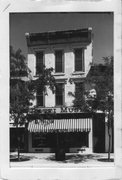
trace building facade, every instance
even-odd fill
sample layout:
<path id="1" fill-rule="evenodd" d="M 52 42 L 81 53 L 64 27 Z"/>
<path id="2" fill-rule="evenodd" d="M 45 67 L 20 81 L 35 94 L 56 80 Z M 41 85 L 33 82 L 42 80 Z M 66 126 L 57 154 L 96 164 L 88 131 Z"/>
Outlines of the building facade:
<path id="1" fill-rule="evenodd" d="M 28 126 L 28 134 L 29 138 L 28 143 L 28 148 L 29 152 L 54 152 L 57 145 L 57 143 L 66 147 L 66 152 L 77 152 L 79 148 L 85 147 L 86 151 L 92 152 L 93 148 L 92 131 L 92 119 L 91 115 L 86 114 L 77 109 L 73 107 L 73 103 L 74 97 L 68 94 L 76 94 L 79 84 L 84 87 L 84 81 L 89 71 L 92 60 L 92 28 L 86 29 L 81 29 L 66 31 L 61 31 L 38 33 L 26 33 L 26 37 L 28 49 L 28 66 L 30 69 L 32 78 L 38 77 L 38 73 L 40 69 L 44 66 L 47 68 L 53 68 L 54 70 L 53 74 L 55 78 L 57 84 L 55 93 L 53 94 L 51 90 L 47 86 L 47 95 L 44 94 L 44 92 L 38 92 L 35 94 L 36 98 L 33 102 L 33 105 L 38 107 L 43 115 L 49 113 L 54 115 L 52 119 L 45 117 L 45 123 L 35 123 L 35 121 L 30 122 Z M 53 123 L 49 122 L 53 119 Z"/>
<path id="2" fill-rule="evenodd" d="M 39 67 L 45 66 L 48 68 L 52 67 L 54 70 L 54 76 L 56 80 L 59 85 L 60 93 L 57 88 L 57 90 L 56 97 L 49 89 L 48 91 L 48 95 L 41 99 L 41 102 L 36 99 L 34 103 L 35 103 L 36 106 L 40 102 L 39 106 L 46 107 L 68 106 L 72 106 L 73 98 L 74 97 L 68 96 L 69 91 L 73 93 L 75 92 L 75 87 L 76 83 L 82 83 L 87 75 L 87 72 L 88 74 L 90 67 L 91 62 L 92 64 L 92 37 L 91 28 L 88 29 L 69 31 L 47 32 L 45 33 L 29 33 L 31 34 L 26 33 L 27 44 L 28 48 L 28 65 L 31 71 L 31 74 L 34 79 L 38 74 Z M 60 101 L 59 99 L 60 96 Z"/>

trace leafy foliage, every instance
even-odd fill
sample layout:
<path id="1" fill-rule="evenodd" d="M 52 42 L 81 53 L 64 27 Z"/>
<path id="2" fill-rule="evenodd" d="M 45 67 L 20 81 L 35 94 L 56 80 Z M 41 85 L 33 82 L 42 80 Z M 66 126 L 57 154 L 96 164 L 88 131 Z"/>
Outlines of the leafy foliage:
<path id="1" fill-rule="evenodd" d="M 15 52 L 12 46 L 10 46 L 10 76 L 13 77 L 19 77 L 28 76 L 28 74 L 30 71 L 27 65 L 26 59 L 24 55 L 22 53 L 21 49 L 19 49 L 16 51 Z"/>
<path id="2" fill-rule="evenodd" d="M 16 132 L 15 136 L 17 137 L 18 160 L 20 160 L 20 135 L 18 129 L 19 126 L 26 125 L 29 121 L 29 114 L 32 109 L 32 100 L 34 100 L 35 96 L 35 92 L 37 92 L 37 90 L 45 91 L 47 94 L 46 90 L 46 86 L 49 86 L 52 91 L 54 92 L 54 86 L 55 80 L 52 74 L 53 69 L 51 68 L 47 69 L 44 67 L 42 68 L 42 72 L 40 72 L 38 77 L 35 79 L 31 78 L 30 73 L 30 71 L 27 65 L 26 58 L 22 55 L 22 51 L 19 49 L 16 51 L 15 52 L 12 46 L 10 48 L 10 119 L 16 127 Z M 33 107 L 33 112 L 37 114 L 36 107 Z"/>
<path id="3" fill-rule="evenodd" d="M 12 119 L 13 120 L 15 125 L 18 126 L 18 125 L 22 125 L 29 121 L 28 117 L 28 113 L 29 113 L 31 109 L 32 101 L 35 97 L 35 92 L 36 94 L 37 90 L 44 91 L 46 95 L 47 93 L 46 85 L 47 86 L 52 90 L 53 93 L 55 90 L 55 80 L 52 74 L 53 70 L 53 68 L 48 68 L 43 67 L 42 71 L 39 74 L 35 79 L 30 78 L 30 71 L 28 67 L 27 66 L 26 58 L 22 55 L 22 53 L 20 49 L 15 52 L 11 46 L 10 48 L 10 119 Z M 34 110 L 36 111 L 35 107 L 33 107 L 33 112 Z"/>
<path id="4" fill-rule="evenodd" d="M 79 82 L 79 87 L 78 91 L 74 95 L 72 94 L 75 98 L 74 102 L 74 106 L 79 107 L 81 108 L 82 106 L 83 111 L 95 111 L 100 110 L 104 112 L 109 110 L 113 111 L 113 57 L 105 57 L 103 58 L 104 64 L 100 64 L 98 65 L 94 64 L 94 65 L 92 64 L 90 71 L 85 80 L 84 85 L 84 89 Z M 91 92 L 92 90 L 92 94 Z M 95 93 L 96 91 L 96 95 Z"/>
<path id="5" fill-rule="evenodd" d="M 77 83 L 77 86 L 75 87 L 77 87 L 74 95 L 72 96 L 74 96 L 74 100 L 73 103 L 75 107 L 79 108 L 83 111 L 87 111 L 87 105 L 85 99 L 85 85 L 82 83 Z"/>
<path id="6" fill-rule="evenodd" d="M 108 159 L 110 162 L 111 143 L 112 132 L 113 126 L 113 115 L 114 117 L 113 108 L 114 101 L 113 80 L 113 58 L 112 56 L 110 57 L 105 57 L 103 58 L 104 64 L 94 65 L 91 66 L 91 69 L 86 79 L 85 83 L 87 88 L 85 90 L 83 95 L 81 95 L 82 90 L 79 86 L 79 92 L 78 96 L 75 96 L 76 100 L 74 101 L 74 105 L 79 107 L 81 104 L 83 111 L 89 111 L 93 113 L 98 111 L 99 110 L 105 113 L 106 117 L 107 117 L 108 133 L 109 140 L 108 143 Z M 96 96 L 90 95 L 89 90 L 92 89 L 96 92 Z"/>
<path id="7" fill-rule="evenodd" d="M 38 75 L 37 79 L 34 79 L 31 84 L 31 88 L 36 92 L 37 90 L 44 91 L 46 96 L 47 94 L 48 96 L 47 92 L 47 88 L 48 86 L 53 93 L 55 92 L 55 86 L 56 82 L 55 84 L 55 79 L 53 75 L 52 76 L 53 68 L 46 68 L 44 65 L 43 68 Z"/>
<path id="8" fill-rule="evenodd" d="M 86 78 L 86 83 L 90 84 L 90 86 L 96 90 L 96 92 L 97 96 L 93 99 L 88 99 L 87 103 L 88 102 L 92 109 L 93 110 L 101 110 L 105 112 L 105 111 L 112 110 L 113 112 L 113 57 L 103 57 L 104 65 L 94 65 L 93 68 L 94 71 L 88 75 L 87 80 Z M 92 68 L 91 69 L 92 71 Z"/>
<path id="9" fill-rule="evenodd" d="M 33 94 L 30 90 L 29 92 L 29 83 L 31 82 L 24 82 L 20 79 L 12 79 L 10 82 L 10 115 L 12 120 L 14 120 L 14 125 L 16 125 L 16 126 L 25 124 L 25 123 L 27 120 L 27 113 L 29 112 L 29 108 L 31 104 L 31 101 L 30 100 L 34 98 Z"/>

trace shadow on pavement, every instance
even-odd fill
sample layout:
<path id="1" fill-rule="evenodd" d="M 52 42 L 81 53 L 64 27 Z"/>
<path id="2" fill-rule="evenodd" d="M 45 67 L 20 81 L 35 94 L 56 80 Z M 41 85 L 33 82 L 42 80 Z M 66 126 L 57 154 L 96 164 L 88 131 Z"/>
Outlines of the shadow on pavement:
<path id="1" fill-rule="evenodd" d="M 110 161 L 108 161 L 108 159 L 104 157 L 100 154 L 66 154 L 65 158 L 66 159 L 62 161 L 58 161 L 60 164 L 60 162 L 63 163 L 75 163 L 75 164 L 79 163 L 83 163 L 93 161 L 105 162 L 114 162 L 114 159 L 112 158 L 111 157 Z M 37 156 L 33 154 L 34 155 L 28 155 L 30 154 L 26 155 L 20 154 L 20 161 L 18 161 L 17 153 L 16 155 L 10 155 L 10 162 L 17 162 L 30 161 L 36 159 L 41 161 L 45 160 L 49 162 L 50 161 L 57 162 L 56 158 L 55 159 L 55 154 L 50 154 L 46 156 L 47 155 L 42 156 L 44 155 L 40 153 L 40 154 L 41 155 Z"/>
<path id="2" fill-rule="evenodd" d="M 70 155 L 66 155 L 66 157 L 64 161 L 60 161 L 66 163 L 82 163 L 80 162 L 84 163 L 82 162 L 88 162 L 89 160 L 93 160 L 97 161 L 99 159 L 100 161 L 101 157 L 100 155 L 95 155 L 89 154 L 85 155 L 77 154 L 70 154 L 72 155 L 68 154 Z M 56 155 L 53 155 L 47 158 L 46 159 L 46 160 L 51 161 L 56 161 L 55 156 Z"/>
<path id="3" fill-rule="evenodd" d="M 10 162 L 19 162 L 28 161 L 32 159 L 34 157 L 29 156 L 31 157 L 27 156 L 20 155 L 20 159 L 19 161 L 17 155 L 10 155 Z"/>
<path id="4" fill-rule="evenodd" d="M 108 158 L 100 158 L 102 159 L 98 159 L 98 161 L 105 162 L 114 162 L 114 159 L 112 157 L 109 161 Z"/>

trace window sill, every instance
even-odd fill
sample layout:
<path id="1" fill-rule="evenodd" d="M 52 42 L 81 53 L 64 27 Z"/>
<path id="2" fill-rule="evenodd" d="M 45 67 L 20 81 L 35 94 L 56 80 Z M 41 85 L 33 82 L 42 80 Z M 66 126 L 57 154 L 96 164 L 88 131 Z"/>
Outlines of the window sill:
<path id="1" fill-rule="evenodd" d="M 66 74 L 62 72 L 60 73 L 54 73 L 54 76 L 64 76 Z"/>
<path id="2" fill-rule="evenodd" d="M 71 74 L 73 75 L 81 75 L 86 73 L 83 71 L 76 71 Z"/>
<path id="3" fill-rule="evenodd" d="M 39 78 L 39 75 L 33 75 L 33 78 Z"/>
<path id="4" fill-rule="evenodd" d="M 37 109 L 44 108 L 45 108 L 45 106 L 37 105 Z"/>
<path id="5" fill-rule="evenodd" d="M 60 108 L 64 107 L 63 103 L 62 105 L 55 105 L 55 108 Z"/>

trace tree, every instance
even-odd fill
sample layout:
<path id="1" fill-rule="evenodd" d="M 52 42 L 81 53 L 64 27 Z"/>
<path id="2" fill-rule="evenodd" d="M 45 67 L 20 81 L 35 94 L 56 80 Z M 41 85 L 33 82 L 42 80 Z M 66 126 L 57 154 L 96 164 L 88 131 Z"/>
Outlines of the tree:
<path id="1" fill-rule="evenodd" d="M 104 111 L 104 112 L 109 109 L 113 110 L 113 101 L 110 100 L 110 96 L 114 97 L 113 96 L 113 57 L 105 57 L 103 58 L 104 64 L 96 65 L 93 66 L 93 70 L 94 70 L 91 74 L 90 73 L 86 79 L 86 83 L 89 83 L 91 87 L 95 89 L 96 91 L 97 96 L 95 98 L 95 103 L 93 100 L 95 107 L 94 105 L 93 109 L 100 110 Z"/>
<path id="2" fill-rule="evenodd" d="M 76 96 L 75 94 L 74 106 L 81 107 L 83 111 L 91 112 L 93 113 L 98 111 L 99 110 L 105 113 L 106 116 L 108 120 L 107 122 L 108 128 L 109 143 L 108 154 L 108 160 L 110 160 L 111 144 L 111 140 L 113 124 L 113 93 L 113 58 L 112 56 L 110 57 L 105 57 L 102 59 L 104 62 L 104 64 L 95 65 L 97 64 L 95 64 L 91 66 L 91 69 L 87 77 L 86 76 L 85 84 L 86 88 L 84 88 L 84 92 L 79 85 L 79 92 Z M 81 93 L 82 91 L 82 95 Z"/>
<path id="3" fill-rule="evenodd" d="M 37 112 L 35 107 L 32 106 L 32 100 L 34 100 L 35 96 L 35 92 L 37 92 L 37 89 L 42 90 L 47 94 L 46 87 L 47 86 L 54 92 L 55 87 L 54 89 L 55 80 L 52 74 L 53 68 L 48 68 L 43 67 L 39 74 L 38 78 L 34 79 L 32 79 L 30 75 L 30 71 L 27 65 L 27 63 L 26 59 L 23 55 L 21 50 L 19 49 L 16 51 L 15 52 L 12 46 L 10 48 L 10 120 L 12 120 L 14 125 L 15 125 L 17 132 L 16 130 L 17 141 L 18 147 L 17 145 L 18 153 L 18 160 L 20 160 L 20 141 L 19 132 L 18 130 L 19 126 L 26 125 L 29 121 L 29 115 L 33 108 L 33 112 Z"/>
<path id="4" fill-rule="evenodd" d="M 30 100 L 32 97 L 32 95 L 28 88 L 29 79 L 28 78 L 29 70 L 27 66 L 25 57 L 22 54 L 21 50 L 19 49 L 16 51 L 15 52 L 12 46 L 10 46 L 10 119 L 16 128 L 16 132 L 17 142 L 18 156 L 18 160 L 20 160 L 20 142 L 19 127 L 26 123 L 26 115 L 29 109 L 30 104 Z"/>
<path id="5" fill-rule="evenodd" d="M 108 153 L 108 160 L 110 161 L 111 143 L 112 132 L 113 126 L 113 114 L 114 116 L 113 107 L 114 102 L 113 98 L 114 94 L 113 89 L 113 58 L 112 56 L 110 57 L 105 57 L 103 58 L 104 64 L 105 65 L 101 65 L 97 66 L 101 69 L 101 74 L 99 71 L 95 71 L 95 72 L 94 76 L 87 79 L 90 83 L 94 83 L 97 94 L 96 98 L 92 101 L 92 106 L 91 106 L 93 110 L 102 110 L 105 114 L 107 119 L 108 131 L 109 140 Z"/>

